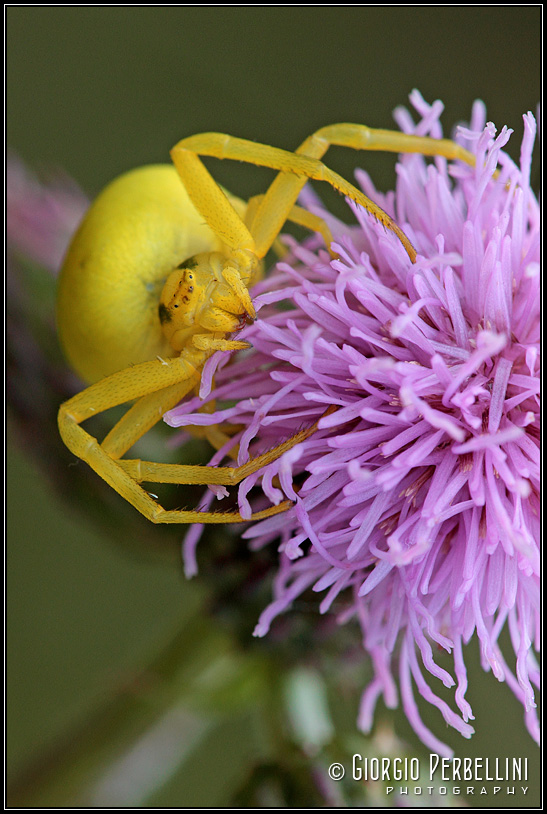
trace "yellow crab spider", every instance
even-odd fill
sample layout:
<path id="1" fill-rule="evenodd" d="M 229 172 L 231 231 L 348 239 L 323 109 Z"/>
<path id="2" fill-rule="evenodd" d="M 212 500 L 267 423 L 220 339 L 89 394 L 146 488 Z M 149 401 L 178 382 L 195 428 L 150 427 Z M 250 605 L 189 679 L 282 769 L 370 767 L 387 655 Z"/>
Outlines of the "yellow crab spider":
<path id="1" fill-rule="evenodd" d="M 156 523 L 228 523 L 244 521 L 239 513 L 165 509 L 139 484 L 143 482 L 234 486 L 317 431 L 318 422 L 242 466 L 227 467 L 176 465 L 124 459 L 123 455 L 167 412 L 198 385 L 205 362 L 215 352 L 248 348 L 248 344 L 229 337 L 256 316 L 249 290 L 262 273 L 262 261 L 288 219 L 320 233 L 330 249 L 330 231 L 321 219 L 295 205 L 299 194 L 308 179 L 323 180 L 362 206 L 398 237 L 413 263 L 417 254 L 404 232 L 382 209 L 320 160 L 332 144 L 359 149 L 439 155 L 474 165 L 474 156 L 452 141 L 413 136 L 354 124 L 334 124 L 312 134 L 294 153 L 222 134 L 206 133 L 181 140 L 170 153 L 174 164 L 139 168 L 112 182 L 95 201 L 75 235 L 64 262 L 58 289 L 58 324 L 60 339 L 71 365 L 90 386 L 60 406 L 58 421 L 62 441 L 149 520 Z M 220 188 L 202 162 L 200 156 L 235 159 L 280 171 L 264 194 L 244 203 Z M 134 403 L 100 443 L 79 425 L 90 417 L 128 401 Z M 286 510 L 292 503 L 288 500 L 252 515 L 255 520 Z M 216 426 L 207 435 L 217 449 L 231 437 Z"/>

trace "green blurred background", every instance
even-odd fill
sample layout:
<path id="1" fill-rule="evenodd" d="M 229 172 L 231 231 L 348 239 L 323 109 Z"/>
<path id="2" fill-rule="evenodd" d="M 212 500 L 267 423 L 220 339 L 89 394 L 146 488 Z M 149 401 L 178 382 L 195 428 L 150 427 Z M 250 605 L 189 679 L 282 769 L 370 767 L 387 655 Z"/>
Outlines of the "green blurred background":
<path id="1" fill-rule="evenodd" d="M 7 87 L 8 143 L 32 168 L 61 166 L 92 196 L 117 174 L 138 165 L 168 160 L 168 149 L 183 136 L 206 130 L 217 130 L 291 149 L 318 126 L 338 121 L 356 121 L 379 127 L 392 127 L 392 112 L 417 87 L 428 102 L 440 97 L 445 102 L 445 132 L 468 117 L 474 99 L 483 98 L 491 121 L 516 129 L 510 152 L 518 159 L 523 112 L 535 110 L 540 98 L 540 6 L 385 6 L 149 7 L 12 6 L 7 8 Z M 69 489 L 65 498 L 47 476 L 57 459 L 69 467 L 49 418 L 39 430 L 49 434 L 47 464 L 33 456 L 28 434 L 10 430 L 8 466 L 8 771 L 14 783 L 16 804 L 62 805 L 66 799 L 135 805 L 228 806 L 248 780 L 257 751 L 263 748 L 264 662 L 277 658 L 275 644 L 236 644 L 228 623 L 220 627 L 212 612 L 207 572 L 189 584 L 184 579 L 178 556 L 181 530 L 148 528 L 145 520 L 131 515 L 128 524 L 137 549 L 118 544 L 106 533 L 101 500 L 83 509 Z M 71 779 L 76 791 L 45 781 L 73 743 L 94 721 L 106 750 L 128 726 L 107 713 L 115 687 L 127 689 L 129 721 L 131 703 L 140 697 L 133 678 L 182 631 L 182 645 L 197 659 L 193 677 L 223 656 L 222 681 L 251 682 L 231 703 L 210 704 L 197 715 L 193 698 L 183 710 L 186 755 L 140 793 L 96 792 L 97 798 L 78 797 L 83 758 Z M 451 732 L 445 735 L 459 755 L 529 755 L 537 768 L 537 754 L 523 727 L 521 711 L 508 689 L 480 672 L 476 657 L 470 696 L 475 711 L 477 734 L 469 744 Z M 217 179 L 242 198 L 262 191 L 271 174 L 253 167 L 217 161 L 213 168 Z M 358 159 L 381 189 L 393 185 L 393 156 L 365 155 Z M 332 149 L 328 163 L 350 179 L 357 160 L 354 153 Z M 184 689 L 193 683 L 180 664 L 174 670 Z M 344 721 L 354 721 L 357 698 L 349 698 Z M 414 744 L 406 723 L 397 716 L 398 732 Z M 109 511 L 129 518 L 124 508 L 106 498 Z M 470 805 L 498 805 L 492 797 Z M 527 804 L 538 789 L 533 781 Z M 511 807 L 511 797 L 499 804 Z"/>

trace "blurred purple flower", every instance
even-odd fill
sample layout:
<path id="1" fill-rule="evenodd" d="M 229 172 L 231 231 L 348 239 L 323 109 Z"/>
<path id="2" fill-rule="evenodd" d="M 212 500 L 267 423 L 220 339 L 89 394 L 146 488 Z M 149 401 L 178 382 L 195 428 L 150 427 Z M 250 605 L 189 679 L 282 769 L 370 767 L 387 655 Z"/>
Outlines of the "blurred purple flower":
<path id="1" fill-rule="evenodd" d="M 527 729 L 539 739 L 534 690 L 540 674 L 532 649 L 539 644 L 539 403 L 539 208 L 529 182 L 535 127 L 533 115 L 526 114 L 519 167 L 502 151 L 512 133 L 505 126 L 497 136 L 480 101 L 474 105 L 470 129 L 459 128 L 455 139 L 477 155 L 476 169 L 437 157 L 431 164 L 418 154 L 399 158 L 396 191 L 382 196 L 364 171 L 356 173 L 363 190 L 395 218 L 419 252 L 414 266 L 395 237 L 353 205 L 359 227 L 348 227 L 316 207 L 332 229 L 339 259 L 331 260 L 315 239 L 293 247 L 290 262 L 282 262 L 253 292 L 259 319 L 239 334 L 254 346 L 231 361 L 217 353 L 204 370 L 200 396 L 217 402 L 213 414 L 198 411 L 204 402 L 197 398 L 177 406 L 165 419 L 173 426 L 229 422 L 244 427 L 237 436 L 240 464 L 317 420 L 331 404 L 337 411 L 321 419 L 318 432 L 238 487 L 242 515 L 288 497 L 296 504 L 290 511 L 251 525 L 244 534 L 254 548 L 277 544 L 280 559 L 273 600 L 260 617 L 254 634 L 264 637 L 276 617 L 307 589 L 321 594 L 319 613 L 327 613 L 337 598 L 349 600 L 338 621 L 358 620 L 375 675 L 362 695 L 359 726 L 368 733 L 379 696 L 389 708 L 397 707 L 399 693 L 407 718 L 426 746 L 442 755 L 451 753 L 421 721 L 412 686 L 464 737 L 472 736 L 463 645 L 478 636 L 484 668 L 506 682 L 524 706 Z M 396 120 L 403 131 L 441 138 L 441 102 L 428 106 L 415 91 L 410 98 L 421 119 L 416 126 L 407 110 L 397 110 Z M 187 574 L 196 572 L 195 549 L 201 531 L 196 525 L 186 537 L 184 554 Z M 506 663 L 497 640 L 507 624 L 515 656 L 514 665 Z M 455 710 L 434 692 L 432 678 L 454 689 Z M 435 661 L 433 647 L 452 654 L 452 675 Z M 212 486 L 206 503 L 226 491 Z M 258 498 L 248 496 L 254 486 L 262 487 Z M 220 450 L 211 461 L 218 465 L 226 450 Z"/>
<path id="2" fill-rule="evenodd" d="M 55 274 L 60 270 L 61 263 L 69 242 L 89 205 L 88 199 L 72 179 L 59 171 L 43 181 L 36 177 L 16 155 L 10 154 L 7 161 L 6 182 L 6 228 L 9 250 Z"/>
<path id="3" fill-rule="evenodd" d="M 56 276 L 71 238 L 89 204 L 88 200 L 74 181 L 61 171 L 47 171 L 36 175 L 14 154 L 9 153 L 6 164 L 6 284 L 7 296 L 6 319 L 6 394 L 10 412 L 18 431 L 18 440 L 47 470 L 49 476 L 66 496 L 76 481 L 60 449 L 57 427 L 58 406 L 81 387 L 79 380 L 68 370 L 58 348 L 54 311 Z"/>

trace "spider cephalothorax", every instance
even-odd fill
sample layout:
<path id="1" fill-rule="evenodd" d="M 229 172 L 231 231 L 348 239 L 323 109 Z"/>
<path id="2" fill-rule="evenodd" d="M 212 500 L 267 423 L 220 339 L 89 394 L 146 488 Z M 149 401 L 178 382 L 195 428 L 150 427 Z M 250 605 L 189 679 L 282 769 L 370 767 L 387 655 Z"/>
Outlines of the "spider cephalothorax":
<path id="1" fill-rule="evenodd" d="M 219 252 L 197 254 L 182 263 L 168 277 L 162 292 L 158 312 L 164 334 L 175 351 L 181 351 L 188 343 L 192 336 L 205 330 L 215 334 L 233 333 L 240 329 L 247 318 L 254 319 L 255 313 L 248 291 L 248 280 L 256 278 L 259 269 L 255 259 L 252 271 L 244 267 L 243 272 L 227 259 L 226 255 Z"/>

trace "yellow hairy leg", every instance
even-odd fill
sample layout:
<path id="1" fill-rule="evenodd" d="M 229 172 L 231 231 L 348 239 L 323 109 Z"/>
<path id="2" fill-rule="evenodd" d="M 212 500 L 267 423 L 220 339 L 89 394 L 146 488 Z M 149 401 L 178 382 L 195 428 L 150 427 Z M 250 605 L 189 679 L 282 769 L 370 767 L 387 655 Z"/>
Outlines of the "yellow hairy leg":
<path id="1" fill-rule="evenodd" d="M 112 457 L 118 459 L 123 455 L 162 418 L 164 414 L 178 404 L 199 382 L 199 378 L 194 385 L 185 381 L 139 398 L 110 431 L 101 443 L 101 448 Z M 227 430 L 221 430 L 218 425 L 207 426 L 185 427 L 186 431 L 198 438 L 206 438 L 213 447 L 218 450 L 229 441 L 230 435 Z M 214 403 L 208 402 L 205 406 L 207 412 L 213 411 Z"/>
<path id="2" fill-rule="evenodd" d="M 341 123 L 323 127 L 307 138 L 296 150 L 295 154 L 322 160 L 330 146 L 341 146 L 359 150 L 383 151 L 401 153 L 417 153 L 430 156 L 438 155 L 450 159 L 459 159 L 472 166 L 475 164 L 475 156 L 451 140 L 417 136 L 394 131 L 370 128 L 364 125 Z M 252 224 L 252 230 L 257 244 L 268 243 L 282 226 L 283 212 L 296 201 L 307 180 L 293 173 L 280 172 L 263 197 Z"/>
<path id="3" fill-rule="evenodd" d="M 200 374 L 196 367 L 203 363 L 203 354 L 186 354 L 192 361 L 180 356 L 165 362 L 160 360 L 142 363 L 110 376 L 84 390 L 61 406 L 58 420 L 61 437 L 68 448 L 92 468 L 123 497 L 151 521 L 157 523 L 190 523 L 195 522 L 218 523 L 242 522 L 244 518 L 237 512 L 214 513 L 180 510 L 166 511 L 138 484 L 136 479 L 124 469 L 125 463 L 112 457 L 120 455 L 139 438 L 172 406 L 198 383 Z M 142 397 L 108 435 L 103 447 L 79 425 L 91 416 L 138 397 Z M 217 483 L 216 467 L 181 467 L 179 483 Z M 266 517 L 288 508 L 290 501 L 256 514 L 255 519 Z M 246 343 L 219 340 L 235 349 L 246 347 Z M 224 475 L 226 484 L 233 483 L 233 471 Z M 211 351 L 218 349 L 218 343 L 212 346 Z M 166 465 L 159 464 L 159 471 Z M 141 421 L 136 421 L 137 414 Z"/>
<path id="4" fill-rule="evenodd" d="M 255 253 L 255 241 L 243 221 L 222 190 L 212 177 L 198 157 L 191 151 L 183 150 L 177 151 L 178 144 L 170 153 L 188 194 L 195 208 L 202 215 L 213 232 L 220 237 L 225 244 L 234 250 L 244 250 Z"/>
<path id="5" fill-rule="evenodd" d="M 266 452 L 237 467 L 220 466 L 216 467 L 193 465 L 166 464 L 133 459 L 124 459 L 119 462 L 120 467 L 134 479 L 138 482 L 233 486 L 279 458 L 283 454 L 315 433 L 318 427 L 319 420 L 310 426 L 298 432 L 285 441 Z M 262 516 L 268 516 L 268 512 L 274 514 L 281 510 L 277 507 L 273 507 L 276 511 L 269 509 L 262 512 Z M 334 408 L 329 408 L 321 417 L 330 414 Z M 291 505 L 291 501 L 284 501 L 285 508 Z"/>
<path id="6" fill-rule="evenodd" d="M 197 155 L 211 156 L 239 160 L 280 170 L 280 174 L 271 185 L 255 213 L 250 228 L 255 241 L 255 250 L 259 256 L 264 256 L 281 229 L 307 180 L 323 180 L 365 208 L 385 226 L 396 234 L 414 263 L 416 255 L 415 249 L 397 224 L 376 204 L 355 187 L 325 166 L 320 160 L 332 144 L 356 149 L 441 155 L 450 159 L 457 158 L 474 165 L 474 156 L 451 140 L 414 136 L 387 130 L 374 130 L 363 125 L 347 124 L 336 124 L 321 129 L 308 138 L 294 153 L 218 133 L 206 133 L 184 139 L 173 148 L 171 155 L 186 185 L 187 177 L 184 164 L 198 165 Z M 187 186 L 191 199 L 215 231 L 216 227 L 213 219 L 208 218 L 199 196 L 194 197 L 194 192 Z M 188 153 L 195 154 L 190 160 Z"/>
<path id="7" fill-rule="evenodd" d="M 317 430 L 317 422 L 261 456 L 239 467 L 218 467 L 173 465 L 131 460 L 115 460 L 128 448 L 162 416 L 164 412 L 192 389 L 199 382 L 200 374 L 187 360 L 178 357 L 167 361 L 146 362 L 115 374 L 88 388 L 65 403 L 59 411 L 59 429 L 64 442 L 72 452 L 87 463 L 114 489 L 153 523 L 229 523 L 242 522 L 246 519 L 236 512 L 203 512 L 187 510 L 165 510 L 138 484 L 143 481 L 161 483 L 234 485 L 269 463 Z M 142 397 L 108 435 L 102 446 L 79 425 L 89 417 L 138 396 Z M 286 510 L 292 504 L 289 500 L 254 514 L 251 519 L 262 519 Z M 233 341 L 230 349 L 238 349 L 247 344 Z"/>
<path id="8" fill-rule="evenodd" d="M 353 185 L 331 170 L 319 160 L 280 149 L 219 133 L 206 133 L 182 139 L 171 151 L 173 161 L 195 206 L 201 213 L 211 228 L 227 242 L 236 236 L 226 228 L 228 201 L 217 199 L 212 207 L 212 196 L 205 186 L 199 187 L 194 181 L 199 177 L 204 183 L 207 176 L 215 187 L 217 186 L 199 159 L 198 155 L 239 160 L 297 175 L 304 179 L 303 185 L 307 179 L 324 181 L 365 208 L 385 226 L 397 235 L 413 262 L 417 254 L 409 240 L 391 217 Z M 253 239 L 254 251 L 258 257 L 264 257 L 275 239 L 294 204 L 293 200 L 284 202 L 279 212 L 268 212 L 263 215 L 266 223 L 275 222 L 275 229 L 268 230 L 267 239 Z"/>

